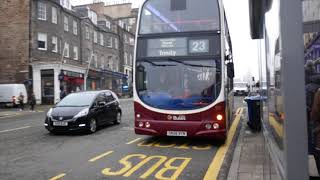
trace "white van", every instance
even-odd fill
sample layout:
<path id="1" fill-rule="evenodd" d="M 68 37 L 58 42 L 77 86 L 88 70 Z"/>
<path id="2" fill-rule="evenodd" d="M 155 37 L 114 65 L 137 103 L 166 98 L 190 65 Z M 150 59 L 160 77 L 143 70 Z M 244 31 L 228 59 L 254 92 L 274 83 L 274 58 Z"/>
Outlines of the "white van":
<path id="1" fill-rule="evenodd" d="M 19 102 L 18 103 L 18 98 L 21 92 L 24 96 L 24 101 L 25 105 L 28 101 L 28 98 L 26 89 L 24 84 L 0 84 L 0 104 L 8 106 L 16 106 Z"/>

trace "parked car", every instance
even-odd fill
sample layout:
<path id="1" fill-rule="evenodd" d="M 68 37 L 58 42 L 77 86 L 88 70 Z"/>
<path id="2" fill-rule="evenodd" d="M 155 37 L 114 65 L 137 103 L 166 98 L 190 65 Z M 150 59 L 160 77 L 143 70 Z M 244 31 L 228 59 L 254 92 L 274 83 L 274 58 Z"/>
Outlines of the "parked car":
<path id="1" fill-rule="evenodd" d="M 111 122 L 115 124 L 120 124 L 121 122 L 122 111 L 120 105 L 119 100 L 116 94 L 108 89 L 103 91 L 90 91 L 74 93 L 68 95 L 52 108 L 48 112 L 45 121 L 45 128 L 50 132 L 54 133 L 60 131 L 85 130 L 91 133 L 95 133 L 98 127 Z"/>
<path id="2" fill-rule="evenodd" d="M 235 82 L 234 85 L 234 95 L 237 96 L 247 96 L 249 92 L 249 87 L 248 89 L 247 83 L 243 82 Z"/>
<path id="3" fill-rule="evenodd" d="M 21 92 L 24 96 L 24 103 L 26 104 L 28 100 L 28 98 L 26 88 L 24 84 L 0 84 L 0 104 L 7 106 L 15 107 L 16 106 L 19 104 L 18 99 L 18 98 Z"/>

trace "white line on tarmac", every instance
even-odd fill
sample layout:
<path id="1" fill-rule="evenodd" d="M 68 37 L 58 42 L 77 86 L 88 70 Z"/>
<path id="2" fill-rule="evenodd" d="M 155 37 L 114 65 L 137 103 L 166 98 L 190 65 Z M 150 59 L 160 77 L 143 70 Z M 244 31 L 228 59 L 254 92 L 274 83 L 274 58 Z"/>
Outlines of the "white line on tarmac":
<path id="1" fill-rule="evenodd" d="M 13 131 L 24 129 L 30 128 L 32 126 L 25 126 L 23 127 L 22 127 L 11 129 L 4 130 L 0 131 L 0 133 L 8 132 Z"/>

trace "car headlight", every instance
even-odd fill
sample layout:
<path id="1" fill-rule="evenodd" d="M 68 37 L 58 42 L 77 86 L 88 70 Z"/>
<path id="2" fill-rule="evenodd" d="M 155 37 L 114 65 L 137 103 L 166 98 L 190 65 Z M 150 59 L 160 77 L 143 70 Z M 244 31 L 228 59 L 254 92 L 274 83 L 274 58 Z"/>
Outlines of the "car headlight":
<path id="1" fill-rule="evenodd" d="M 78 114 L 74 116 L 74 119 L 82 117 L 88 115 L 89 111 L 89 108 L 84 108 L 86 109 L 81 110 Z"/>
<path id="2" fill-rule="evenodd" d="M 52 109 L 51 107 L 47 113 L 47 117 L 51 117 Z"/>

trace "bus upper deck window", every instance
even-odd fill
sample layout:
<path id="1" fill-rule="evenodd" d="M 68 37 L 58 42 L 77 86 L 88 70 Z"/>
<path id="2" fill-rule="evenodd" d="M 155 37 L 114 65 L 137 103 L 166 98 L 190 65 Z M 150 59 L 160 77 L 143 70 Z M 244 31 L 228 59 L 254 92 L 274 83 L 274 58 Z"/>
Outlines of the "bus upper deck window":
<path id="1" fill-rule="evenodd" d="M 171 11 L 184 10 L 186 10 L 186 0 L 171 0 Z"/>

